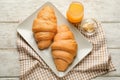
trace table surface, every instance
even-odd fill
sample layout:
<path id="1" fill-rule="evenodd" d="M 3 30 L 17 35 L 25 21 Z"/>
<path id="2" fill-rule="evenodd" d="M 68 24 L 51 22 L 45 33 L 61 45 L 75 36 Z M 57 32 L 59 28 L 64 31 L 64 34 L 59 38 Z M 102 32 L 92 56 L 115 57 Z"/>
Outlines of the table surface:
<path id="1" fill-rule="evenodd" d="M 16 38 L 17 34 L 16 29 L 19 23 L 23 21 L 37 9 L 43 4 L 47 1 L 44 0 L 0 0 L 0 40 L 0 80 L 19 80 L 20 65 L 19 62 L 19 55 L 16 48 Z M 112 57 L 113 64 L 114 64 L 117 70 L 113 72 L 107 73 L 109 74 L 102 75 L 92 80 L 120 80 L 120 43 L 120 30 L 119 32 L 120 26 L 120 7 L 119 9 L 120 0 L 79 0 L 84 4 L 85 10 L 85 18 L 95 18 L 103 23 L 102 24 L 102 25 L 106 34 L 105 36 L 107 40 L 108 50 Z M 63 0 L 65 1 L 57 0 L 48 0 L 51 2 L 56 6 L 61 13 L 65 16 L 66 11 L 68 7 L 68 5 L 74 0 Z"/>

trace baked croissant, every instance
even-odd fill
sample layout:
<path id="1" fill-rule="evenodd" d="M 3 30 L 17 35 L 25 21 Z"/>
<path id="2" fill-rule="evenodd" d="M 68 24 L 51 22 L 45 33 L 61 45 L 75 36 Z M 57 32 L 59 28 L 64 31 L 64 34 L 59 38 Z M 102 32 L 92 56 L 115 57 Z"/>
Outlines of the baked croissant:
<path id="1" fill-rule="evenodd" d="M 49 6 L 46 6 L 42 8 L 39 12 L 36 19 L 33 21 L 33 25 L 32 30 L 36 41 L 39 49 L 44 49 L 49 47 L 57 31 L 57 21 L 54 10 L 53 8 Z"/>
<path id="2" fill-rule="evenodd" d="M 75 56 L 76 56 L 77 50 L 77 44 L 74 38 L 74 35 L 73 34 L 66 25 L 60 25 L 62 26 L 58 27 L 57 31 L 58 31 L 54 38 L 54 41 L 51 46 L 52 50 L 52 54 L 54 61 L 55 64 L 58 71 L 65 71 L 68 67 L 73 61 Z"/>

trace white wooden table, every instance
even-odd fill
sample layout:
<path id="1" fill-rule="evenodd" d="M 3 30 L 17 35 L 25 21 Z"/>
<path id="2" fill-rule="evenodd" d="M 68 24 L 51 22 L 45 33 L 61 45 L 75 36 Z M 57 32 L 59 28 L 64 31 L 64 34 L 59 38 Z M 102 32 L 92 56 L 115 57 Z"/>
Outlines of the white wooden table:
<path id="1" fill-rule="evenodd" d="M 18 24 L 30 15 L 38 8 L 47 1 L 43 0 L 0 0 L 0 80 L 19 80 L 19 73 L 20 69 L 19 64 L 19 55 L 16 49 L 16 29 Z M 111 72 L 105 75 L 98 77 L 92 80 L 120 80 L 120 5 L 120 0 L 77 0 L 82 2 L 84 2 L 83 3 L 85 7 L 85 17 L 87 18 L 92 17 L 96 18 L 100 21 L 102 22 L 103 27 L 106 34 L 105 36 L 106 36 L 108 47 L 109 52 L 112 56 L 112 60 L 114 64 L 116 67 L 117 71 Z M 65 16 L 66 11 L 68 7 L 68 5 L 74 0 L 63 0 L 65 1 L 59 0 L 48 0 L 51 2 L 56 6 L 61 13 Z"/>

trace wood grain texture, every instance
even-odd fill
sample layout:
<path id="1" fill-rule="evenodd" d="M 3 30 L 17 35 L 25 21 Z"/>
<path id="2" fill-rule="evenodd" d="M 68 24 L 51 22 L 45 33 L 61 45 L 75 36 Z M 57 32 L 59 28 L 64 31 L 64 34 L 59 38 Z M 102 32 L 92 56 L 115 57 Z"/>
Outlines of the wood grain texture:
<path id="1" fill-rule="evenodd" d="M 102 76 L 110 76 L 115 77 L 113 76 L 118 77 L 120 77 L 120 49 L 108 49 L 109 54 L 111 54 L 112 60 L 113 63 L 116 69 L 116 71 L 110 72 L 107 74 Z"/>
<path id="2" fill-rule="evenodd" d="M 10 24 L 4 23 L 0 23 L 0 29 L 1 27 L 0 32 L 0 48 L 16 48 L 16 32 L 17 24 L 15 23 L 8 23 Z"/>
<path id="3" fill-rule="evenodd" d="M 91 80 L 120 80 L 120 77 L 98 77 L 94 79 Z"/>
<path id="4" fill-rule="evenodd" d="M 108 46 L 108 48 L 120 48 L 120 43 L 119 45 L 120 41 L 120 23 L 106 23 L 102 24 L 103 26 L 103 28 L 106 34 L 105 34 Z"/>
<path id="5" fill-rule="evenodd" d="M 0 80 L 19 80 L 19 78 L 0 78 Z"/>
<path id="6" fill-rule="evenodd" d="M 1 66 L 0 71 L 0 77 L 5 76 L 19 76 L 19 65 L 20 67 L 19 62 L 19 57 L 18 59 L 19 56 L 17 50 L 13 48 L 14 49 L 8 49 L 0 50 L 0 68 Z M 116 77 L 120 76 L 120 69 L 119 65 L 120 61 L 120 54 L 119 56 L 120 49 L 108 49 L 109 53 L 111 54 L 113 63 L 115 66 L 117 70 L 113 72 L 111 72 L 105 75 L 102 76 L 105 77 L 109 77 L 107 76 L 112 77 Z"/>
<path id="7" fill-rule="evenodd" d="M 16 33 L 17 35 L 16 30 L 18 23 L 0 23 L 0 27 L 2 27 L 2 29 L 0 29 L 0 34 L 1 32 L 0 37 L 0 48 L 16 48 Z M 105 36 L 107 41 L 108 48 L 120 48 L 120 45 L 117 43 L 120 43 L 120 39 L 119 41 L 120 37 L 120 30 L 119 32 L 120 28 L 120 23 L 102 23 L 103 28 L 105 32 Z"/>
<path id="8" fill-rule="evenodd" d="M 19 57 L 18 53 L 16 49 L 16 31 L 17 25 L 25 19 L 30 15 L 43 4 L 48 1 L 49 1 L 54 4 L 63 15 L 66 16 L 66 11 L 68 7 L 68 6 L 73 0 L 63 0 L 65 1 L 57 0 L 0 0 L 0 29 L 1 27 L 0 32 L 0 80 L 19 80 L 19 61 Z M 89 18 L 93 17 L 100 21 L 102 21 L 103 28 L 105 31 L 105 36 L 107 40 L 108 47 L 109 53 L 111 53 L 113 63 L 115 66 L 117 70 L 91 80 L 120 80 L 120 53 L 119 55 L 120 49 L 120 44 L 119 46 L 120 40 L 120 26 L 120 7 L 119 9 L 120 0 L 80 0 L 83 3 L 85 8 L 85 18 Z M 75 1 L 79 1 L 79 0 L 75 0 Z"/>
<path id="9" fill-rule="evenodd" d="M 8 76 L 19 76 L 19 71 L 20 73 L 19 68 L 20 70 L 19 60 L 18 53 L 16 49 L 10 49 L 6 50 L 0 50 L 0 77 L 5 76 L 5 77 Z"/>
<path id="10" fill-rule="evenodd" d="M 120 80 L 120 77 L 98 77 L 93 79 L 91 80 Z M 0 80 L 19 80 L 19 78 L 0 78 Z"/>
<path id="11" fill-rule="evenodd" d="M 0 20 L 2 22 L 16 22 L 20 21 L 20 22 L 24 20 L 24 19 L 30 15 L 38 8 L 43 4 L 48 1 L 54 4 L 63 15 L 66 16 L 66 12 L 70 3 L 75 0 L 66 0 L 64 1 L 58 0 L 0 0 L 0 16 L 1 17 Z M 120 14 L 119 16 L 120 12 L 120 8 L 118 8 L 120 3 L 120 1 L 118 0 L 109 0 L 111 1 L 107 0 L 81 0 L 82 4 L 83 3 L 85 7 L 85 17 L 94 17 L 103 22 L 120 22 Z M 76 1 L 80 1 L 79 0 L 76 0 Z"/>

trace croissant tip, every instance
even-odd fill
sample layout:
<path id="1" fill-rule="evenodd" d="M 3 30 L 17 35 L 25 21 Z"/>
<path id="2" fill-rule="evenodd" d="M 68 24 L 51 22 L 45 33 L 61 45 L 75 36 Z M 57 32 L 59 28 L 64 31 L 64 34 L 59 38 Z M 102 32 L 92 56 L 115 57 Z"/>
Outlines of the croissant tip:
<path id="1" fill-rule="evenodd" d="M 60 71 L 64 72 L 67 68 L 68 67 L 68 63 L 65 61 L 61 59 L 56 59 L 54 60 L 57 70 Z"/>

